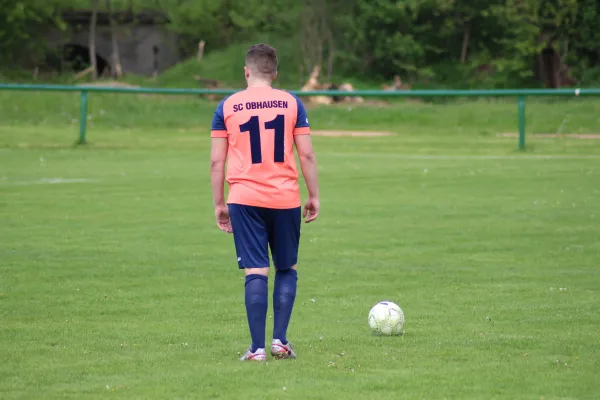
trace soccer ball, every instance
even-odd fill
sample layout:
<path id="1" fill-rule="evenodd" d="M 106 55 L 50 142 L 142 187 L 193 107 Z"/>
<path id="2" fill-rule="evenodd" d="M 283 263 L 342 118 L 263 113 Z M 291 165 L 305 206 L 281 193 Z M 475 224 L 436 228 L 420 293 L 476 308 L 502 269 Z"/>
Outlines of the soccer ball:
<path id="1" fill-rule="evenodd" d="M 404 314 L 401 308 L 396 304 L 390 301 L 382 301 L 373 306 L 369 312 L 368 321 L 370 327 L 374 333 L 388 336 L 397 335 L 401 335 L 403 332 L 404 318 Z"/>

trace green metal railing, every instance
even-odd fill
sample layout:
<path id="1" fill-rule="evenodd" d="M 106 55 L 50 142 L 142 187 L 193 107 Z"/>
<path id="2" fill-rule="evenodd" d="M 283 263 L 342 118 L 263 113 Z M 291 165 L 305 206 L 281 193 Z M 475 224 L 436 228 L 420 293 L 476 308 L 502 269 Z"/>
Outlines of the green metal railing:
<path id="1" fill-rule="evenodd" d="M 291 91 L 294 95 L 303 96 L 336 96 L 385 97 L 418 97 L 422 98 L 433 97 L 517 97 L 519 135 L 518 136 L 518 148 L 523 151 L 526 147 L 525 118 L 526 97 L 532 97 L 549 96 L 554 97 L 563 96 L 600 96 L 600 89 L 506 89 L 504 90 L 420 90 L 398 91 L 365 90 L 352 92 L 340 91 L 315 91 L 309 92 Z M 79 144 L 86 144 L 88 92 L 111 93 L 182 95 L 204 95 L 215 94 L 228 95 L 234 93 L 238 90 L 226 89 L 145 88 L 102 87 L 92 86 L 44 85 L 22 84 L 0 84 L 0 90 L 29 91 L 80 92 L 80 119 Z"/>

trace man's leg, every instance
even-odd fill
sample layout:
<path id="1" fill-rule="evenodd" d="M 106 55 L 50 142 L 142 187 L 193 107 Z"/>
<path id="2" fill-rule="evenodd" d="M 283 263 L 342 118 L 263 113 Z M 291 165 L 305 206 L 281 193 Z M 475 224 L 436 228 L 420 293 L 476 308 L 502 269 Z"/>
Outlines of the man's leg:
<path id="1" fill-rule="evenodd" d="M 245 281 L 245 303 L 249 328 L 252 340 L 249 352 L 254 353 L 259 349 L 265 349 L 266 323 L 266 319 L 268 307 L 268 278 L 269 268 L 248 268 L 244 270 L 246 274 Z"/>
<path id="2" fill-rule="evenodd" d="M 296 296 L 297 286 L 297 273 L 295 264 L 292 268 L 284 270 L 277 270 L 275 280 L 273 296 L 274 318 L 274 324 L 273 339 L 278 339 L 284 344 L 288 344 L 287 337 L 287 331 L 291 317 Z"/>
<path id="3" fill-rule="evenodd" d="M 268 236 L 265 224 L 259 209 L 249 206 L 230 204 L 229 208 L 239 268 L 245 270 L 245 302 L 248 324 L 252 340 L 252 344 L 241 360 L 257 360 L 261 361 L 266 359 L 265 345 L 266 327 L 266 318 L 268 306 L 268 279 L 269 269 L 268 246 Z"/>
<path id="4" fill-rule="evenodd" d="M 273 295 L 274 321 L 273 339 L 271 351 L 274 356 L 280 358 L 295 358 L 296 354 L 287 339 L 287 333 L 297 292 L 297 266 L 301 219 L 301 208 L 285 210 L 276 210 L 274 221 L 269 237 L 276 271 Z"/>

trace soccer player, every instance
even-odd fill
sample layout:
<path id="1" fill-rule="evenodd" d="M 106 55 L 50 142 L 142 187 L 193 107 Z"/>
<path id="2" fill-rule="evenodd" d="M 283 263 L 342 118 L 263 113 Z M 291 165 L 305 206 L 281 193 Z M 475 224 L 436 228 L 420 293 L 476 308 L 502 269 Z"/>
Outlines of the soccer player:
<path id="1" fill-rule="evenodd" d="M 264 361 L 267 357 L 265 348 L 266 320 L 268 305 L 269 247 L 276 272 L 273 293 L 274 324 L 271 353 L 274 358 L 296 358 L 296 354 L 286 335 L 296 295 L 297 281 L 297 264 L 302 215 L 307 223 L 314 221 L 319 213 L 319 192 L 316 160 L 310 136 L 310 128 L 305 109 L 300 99 L 288 92 L 272 88 L 272 82 L 278 75 L 278 61 L 275 49 L 265 44 L 257 44 L 248 49 L 244 68 L 247 88 L 224 99 L 215 110 L 211 132 L 211 182 L 217 227 L 226 232 L 232 233 L 239 267 L 245 271 L 245 305 L 252 343 L 240 360 Z M 302 213 L 294 146 L 297 152 L 309 196 Z M 230 186 L 226 205 L 224 196 L 225 177 Z"/>

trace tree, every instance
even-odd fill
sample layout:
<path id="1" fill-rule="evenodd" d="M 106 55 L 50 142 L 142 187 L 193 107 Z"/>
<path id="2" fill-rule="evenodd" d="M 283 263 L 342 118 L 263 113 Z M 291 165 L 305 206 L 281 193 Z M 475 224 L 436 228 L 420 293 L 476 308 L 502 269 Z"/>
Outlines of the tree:
<path id="1" fill-rule="evenodd" d="M 429 80 L 435 84 L 445 83 L 452 87 L 515 87 L 546 82 L 549 86 L 558 87 L 572 83 L 571 74 L 580 80 L 585 76 L 593 77 L 594 67 L 600 71 L 600 0 L 259 0 L 98 0 L 0 0 L 0 62 L 14 65 L 16 60 L 40 60 L 44 54 L 44 33 L 48 26 L 61 26 L 60 14 L 70 7 L 93 9 L 90 20 L 90 61 L 93 67 L 96 61 L 95 27 L 99 8 L 104 6 L 110 15 L 112 51 L 111 62 L 113 75 L 120 76 L 120 69 L 116 15 L 121 11 L 161 10 L 169 15 L 169 29 L 178 33 L 187 55 L 196 54 L 199 42 L 205 42 L 207 52 L 250 41 L 268 41 L 278 47 L 282 67 L 289 71 L 301 67 L 300 76 L 304 75 L 318 65 L 330 81 L 337 75 L 360 75 L 361 80 L 388 80 L 399 74 L 404 82 Z"/>
<path id="2" fill-rule="evenodd" d="M 600 29 L 600 1 L 594 0 L 581 0 L 575 20 L 573 25 L 578 29 L 574 29 L 571 35 L 571 56 L 570 63 L 575 66 L 572 71 L 580 80 L 585 85 L 600 84 L 600 79 L 595 82 L 587 82 L 588 78 L 595 74 L 600 78 Z"/>
<path id="3" fill-rule="evenodd" d="M 111 70 L 113 77 L 118 79 L 122 77 L 122 68 L 120 58 L 117 33 L 117 23 L 114 16 L 112 7 L 111 0 L 106 0 L 106 6 L 109 18 L 111 37 L 111 43 L 112 47 L 111 56 L 112 66 Z"/>
<path id="4" fill-rule="evenodd" d="M 65 25 L 55 10 L 60 4 L 60 0 L 32 0 L 28 1 L 16 0 L 0 0 L 0 64 L 12 65 L 24 59 L 36 63 L 42 61 L 45 48 L 44 34 L 43 27 L 52 26 L 64 29 Z"/>
<path id="5" fill-rule="evenodd" d="M 99 0 L 91 0 L 91 13 L 89 31 L 89 56 L 91 65 L 92 73 L 92 79 L 96 80 L 98 76 L 97 62 L 96 55 L 96 34 L 97 16 L 99 5 Z"/>
<path id="6" fill-rule="evenodd" d="M 345 15 L 353 6 L 355 2 L 354 0 L 306 0 L 299 11 L 300 29 L 300 41 L 305 67 L 308 71 L 312 70 L 314 66 L 327 67 L 327 76 L 329 80 L 332 80 L 338 45 L 339 38 L 336 39 L 336 32 L 343 31 L 341 24 Z"/>
<path id="7" fill-rule="evenodd" d="M 351 12 L 343 19 L 344 39 L 344 58 L 343 63 L 347 69 L 365 72 L 370 71 L 373 77 L 388 79 L 399 73 L 414 78 L 425 72 L 424 63 L 429 45 L 426 38 L 432 38 L 434 29 L 431 23 L 419 26 L 416 22 L 419 7 L 416 1 L 397 2 L 393 0 L 361 0 L 354 3 Z"/>

